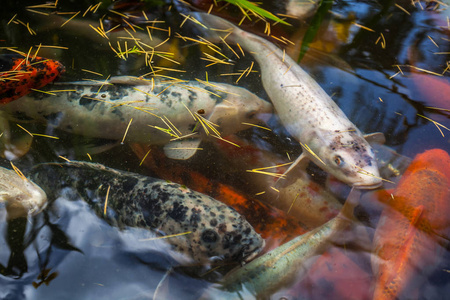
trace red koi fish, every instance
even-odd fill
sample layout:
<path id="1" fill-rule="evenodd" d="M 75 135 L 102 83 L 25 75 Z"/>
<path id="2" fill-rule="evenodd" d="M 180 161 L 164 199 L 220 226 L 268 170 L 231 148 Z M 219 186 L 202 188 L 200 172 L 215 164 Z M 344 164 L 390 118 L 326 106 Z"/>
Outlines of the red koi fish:
<path id="1" fill-rule="evenodd" d="M 155 173 L 158 177 L 184 185 L 194 190 L 208 195 L 232 207 L 247 219 L 247 220 L 254 228 L 266 241 L 266 246 L 264 251 L 268 251 L 308 231 L 306 227 L 295 218 L 287 215 L 282 211 L 263 203 L 256 199 L 245 196 L 232 187 L 207 178 L 200 173 L 181 167 L 175 161 L 172 165 L 163 153 L 156 148 L 152 148 L 152 150 L 144 162 L 145 166 Z M 132 144 L 131 147 L 138 157 L 144 157 L 149 148 L 140 144 Z"/>
<path id="2" fill-rule="evenodd" d="M 54 60 L 37 57 L 30 59 L 19 54 L 2 54 L 0 57 L 0 104 L 6 104 L 19 98 L 27 94 L 33 89 L 38 89 L 56 80 L 65 70 L 64 66 L 59 62 Z"/>
<path id="3" fill-rule="evenodd" d="M 439 149 L 433 149 L 417 155 L 404 174 L 395 190 L 387 197 L 381 197 L 380 200 L 386 204 L 379 221 L 374 238 L 374 254 L 372 258 L 372 266 L 376 279 L 373 299 L 395 299 L 410 296 L 404 294 L 408 291 L 415 292 L 409 287 L 418 287 L 439 261 L 448 236 L 449 222 L 448 217 L 450 210 L 450 158 L 447 152 Z"/>

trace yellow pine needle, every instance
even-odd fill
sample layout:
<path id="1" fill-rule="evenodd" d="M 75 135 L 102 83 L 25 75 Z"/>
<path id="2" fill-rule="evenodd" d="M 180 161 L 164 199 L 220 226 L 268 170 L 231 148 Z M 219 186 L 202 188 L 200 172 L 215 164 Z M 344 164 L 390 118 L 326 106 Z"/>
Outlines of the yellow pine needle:
<path id="1" fill-rule="evenodd" d="M 110 10 L 110 12 L 118 15 L 124 18 L 130 18 L 126 15 L 111 9 L 108 9 L 109 12 Z"/>
<path id="2" fill-rule="evenodd" d="M 279 193 L 280 191 L 274 187 L 272 185 L 270 188 Z"/>
<path id="3" fill-rule="evenodd" d="M 288 71 L 289 73 L 289 71 L 292 66 L 293 65 L 289 65 L 288 69 L 282 74 L 285 75 Z"/>
<path id="4" fill-rule="evenodd" d="M 183 101 L 182 103 L 183 105 L 193 118 L 195 122 L 196 119 L 194 115 L 186 105 Z"/>
<path id="5" fill-rule="evenodd" d="M 258 193 L 256 193 L 255 196 L 257 196 L 267 193 L 264 191 Z"/>
<path id="6" fill-rule="evenodd" d="M 249 67 L 247 67 L 240 75 L 236 81 L 237 84 L 240 80 L 246 73 L 249 69 Z"/>
<path id="7" fill-rule="evenodd" d="M 245 56 L 245 54 L 239 43 L 236 43 L 236 44 L 240 50 L 242 54 L 242 56 Z"/>
<path id="8" fill-rule="evenodd" d="M 47 45 L 40 45 L 43 48 L 49 48 L 62 49 L 66 50 L 70 48 L 63 46 Z M 39 45 L 35 45 L 38 46 L 39 46 Z"/>
<path id="9" fill-rule="evenodd" d="M 102 37 L 108 39 L 109 39 L 107 35 L 106 34 L 106 33 L 100 31 L 99 29 L 94 27 L 93 25 L 89 24 L 90 27 L 95 31 Z"/>
<path id="10" fill-rule="evenodd" d="M 157 67 L 153 67 L 158 71 L 165 71 L 180 72 L 186 72 L 185 70 L 173 69 L 173 68 Z"/>
<path id="11" fill-rule="evenodd" d="M 395 4 L 395 6 L 407 14 L 410 15 L 410 14 L 406 9 L 401 6 L 397 4 Z"/>
<path id="12" fill-rule="evenodd" d="M 287 42 L 281 38 L 279 38 L 273 35 L 271 35 L 269 36 L 279 41 L 284 44 L 287 44 Z"/>
<path id="13" fill-rule="evenodd" d="M 121 143 L 122 144 L 123 144 L 127 134 L 132 122 L 133 118 L 131 118 L 128 124 L 122 140 Z"/>
<path id="14" fill-rule="evenodd" d="M 33 137 L 33 134 L 23 127 L 21 125 L 17 124 L 16 125 L 23 130 L 32 137 Z"/>
<path id="15" fill-rule="evenodd" d="M 108 202 L 110 189 L 111 186 L 109 184 L 108 187 L 105 199 L 104 208 L 104 216 L 106 216 Z"/>
<path id="16" fill-rule="evenodd" d="M 290 212 L 294 204 L 299 196 L 299 193 L 298 193 L 292 202 L 287 212 L 286 211 L 287 216 Z"/>
<path id="17" fill-rule="evenodd" d="M 438 44 L 428 35 L 427 36 L 434 45 L 438 48 L 439 48 Z"/>
<path id="18" fill-rule="evenodd" d="M 216 136 L 212 135 L 211 136 L 220 140 L 228 143 L 239 148 L 241 148 L 239 145 L 228 140 L 221 137 Z"/>
<path id="19" fill-rule="evenodd" d="M 34 61 L 35 60 L 40 49 L 42 45 L 41 43 L 40 43 L 34 55 L 31 60 Z"/>
<path id="20" fill-rule="evenodd" d="M 163 239 L 175 237 L 189 234 L 193 233 L 190 231 L 188 231 L 186 232 L 175 234 L 169 235 L 157 237 L 144 239 L 140 239 L 139 241 L 149 241 Z"/>
<path id="21" fill-rule="evenodd" d="M 8 26 L 11 22 L 14 22 L 12 21 L 16 18 L 17 14 L 15 14 L 7 23 Z"/>
<path id="22" fill-rule="evenodd" d="M 48 91 L 44 91 L 36 89 L 30 88 L 30 90 L 37 92 L 38 92 L 51 95 L 54 96 L 55 96 L 57 95 L 53 93 Z"/>
<path id="23" fill-rule="evenodd" d="M 254 65 L 254 62 L 252 61 L 251 65 L 246 75 L 246 77 L 251 73 Z"/>
<path id="24" fill-rule="evenodd" d="M 288 43 L 294 46 L 295 46 L 295 43 L 286 38 L 282 36 L 281 35 L 281 39 L 282 39 Z"/>
<path id="25" fill-rule="evenodd" d="M 260 128 L 265 130 L 272 131 L 271 129 L 266 127 L 255 124 L 243 122 L 240 124 L 247 125 Z"/>
<path id="26" fill-rule="evenodd" d="M 171 128 L 174 128 L 180 135 L 182 134 L 180 130 L 178 130 L 178 128 L 165 116 L 163 116 L 166 121 L 170 124 Z"/>
<path id="27" fill-rule="evenodd" d="M 59 139 L 59 137 L 52 136 L 43 134 L 33 133 L 31 134 L 34 136 L 38 136 L 54 139 Z"/>
<path id="28" fill-rule="evenodd" d="M 151 149 L 147 151 L 147 152 L 142 159 L 139 165 L 139 166 L 143 166 L 142 165 L 147 157 L 151 151 Z"/>
<path id="29" fill-rule="evenodd" d="M 25 181 L 29 181 L 28 180 L 25 176 L 20 170 L 19 168 L 14 165 L 12 161 L 10 161 L 10 163 L 13 169 L 20 178 Z"/>
<path id="30" fill-rule="evenodd" d="M 81 71 L 87 72 L 90 73 L 103 77 L 103 74 L 89 70 L 85 69 L 81 69 Z"/>
<path id="31" fill-rule="evenodd" d="M 60 155 L 61 156 L 57 156 L 60 158 L 68 162 L 71 162 L 69 159 L 64 157 Z"/>
<path id="32" fill-rule="evenodd" d="M 433 123 L 438 129 L 443 137 L 445 137 L 441 129 L 439 128 L 441 127 L 449 131 L 450 131 L 450 129 L 440 123 L 439 123 L 435 121 L 430 118 L 427 117 L 420 114 L 417 114 L 418 116 L 423 118 Z"/>
<path id="33" fill-rule="evenodd" d="M 324 165 L 327 165 L 322 161 L 323 160 L 319 158 L 321 157 L 319 157 L 310 149 L 308 145 L 304 144 L 303 145 L 300 141 L 300 145 L 308 152 L 314 157 L 318 160 Z"/>
<path id="34" fill-rule="evenodd" d="M 395 184 L 395 183 L 389 180 L 381 178 L 381 177 L 376 176 L 373 174 L 369 172 L 368 172 L 360 167 L 356 165 L 354 165 L 355 167 L 359 169 L 358 173 L 375 178 L 376 178 L 389 183 Z"/>
<path id="35" fill-rule="evenodd" d="M 358 27 L 371 32 L 375 32 L 376 31 L 372 29 L 362 25 L 355 22 L 353 24 Z"/>
<path id="36" fill-rule="evenodd" d="M 88 157 L 91 162 L 92 160 L 92 158 L 90 154 L 88 153 L 85 154 L 88 156 Z"/>
<path id="37" fill-rule="evenodd" d="M 172 129 L 168 128 L 166 128 L 168 129 L 164 128 L 154 125 L 148 125 L 148 126 L 163 132 L 173 137 L 179 138 L 179 136 L 175 133 L 174 133 Z"/>
<path id="38" fill-rule="evenodd" d="M 79 11 L 76 13 L 70 18 L 63 23 L 60 27 L 62 27 L 72 20 L 73 19 L 81 12 Z"/>

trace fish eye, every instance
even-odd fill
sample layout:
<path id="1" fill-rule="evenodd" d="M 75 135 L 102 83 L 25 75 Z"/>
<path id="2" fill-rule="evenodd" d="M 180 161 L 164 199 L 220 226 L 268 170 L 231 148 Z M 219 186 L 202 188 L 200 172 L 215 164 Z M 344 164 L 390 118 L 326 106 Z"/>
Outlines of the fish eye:
<path id="1" fill-rule="evenodd" d="M 335 155 L 334 158 L 334 162 L 337 166 L 341 166 L 344 162 L 343 158 L 341 156 L 337 155 Z"/>

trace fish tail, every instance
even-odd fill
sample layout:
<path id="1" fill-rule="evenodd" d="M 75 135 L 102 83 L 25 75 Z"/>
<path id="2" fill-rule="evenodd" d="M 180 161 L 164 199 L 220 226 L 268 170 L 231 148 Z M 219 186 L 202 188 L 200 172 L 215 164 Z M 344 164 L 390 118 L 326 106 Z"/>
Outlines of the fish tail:
<path id="1" fill-rule="evenodd" d="M 239 38 L 237 33 L 241 32 L 242 30 L 233 24 L 221 18 L 214 15 L 202 12 L 194 12 L 190 14 L 194 18 L 199 22 L 203 30 L 202 34 L 203 33 L 210 42 L 216 43 L 221 42 L 223 37 L 227 36 L 227 41 L 233 43 L 239 42 L 237 39 Z"/>

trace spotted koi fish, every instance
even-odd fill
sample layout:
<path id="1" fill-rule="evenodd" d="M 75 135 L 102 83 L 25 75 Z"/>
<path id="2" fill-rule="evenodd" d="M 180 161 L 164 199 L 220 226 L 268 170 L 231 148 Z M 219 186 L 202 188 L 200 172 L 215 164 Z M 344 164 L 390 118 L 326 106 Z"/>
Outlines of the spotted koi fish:
<path id="1" fill-rule="evenodd" d="M 264 245 L 264 241 L 244 218 L 226 205 L 208 196 L 191 190 L 181 185 L 137 174 L 111 169 L 99 164 L 80 162 L 72 162 L 63 164 L 53 163 L 41 164 L 31 169 L 30 178 L 46 192 L 49 198 L 54 199 L 69 188 L 92 206 L 98 216 L 104 218 L 112 225 L 122 228 L 126 226 L 142 228 L 152 230 L 164 235 L 181 234 L 165 239 L 171 244 L 175 250 L 185 254 L 200 262 L 206 262 L 214 258 L 218 258 L 224 261 L 244 262 L 250 260 L 260 252 Z"/>
<path id="2" fill-rule="evenodd" d="M 183 167 L 180 162 L 167 159 L 156 147 L 150 148 L 152 152 L 148 152 L 149 147 L 139 144 L 132 144 L 131 147 L 138 157 L 143 157 L 148 154 L 144 161 L 144 165 L 159 177 L 184 185 L 196 191 L 211 196 L 227 205 L 232 207 L 239 213 L 244 216 L 257 232 L 265 239 L 266 245 L 264 251 L 268 251 L 306 232 L 309 229 L 300 221 L 301 219 L 288 215 L 284 212 L 274 207 L 264 203 L 255 198 L 249 197 L 231 186 L 206 177 L 200 173 Z"/>
<path id="3" fill-rule="evenodd" d="M 0 57 L 0 104 L 6 104 L 22 97 L 28 94 L 34 89 L 38 89 L 56 80 L 65 70 L 64 66 L 59 62 L 54 60 L 37 57 L 30 59 L 19 54 L 2 54 Z"/>

